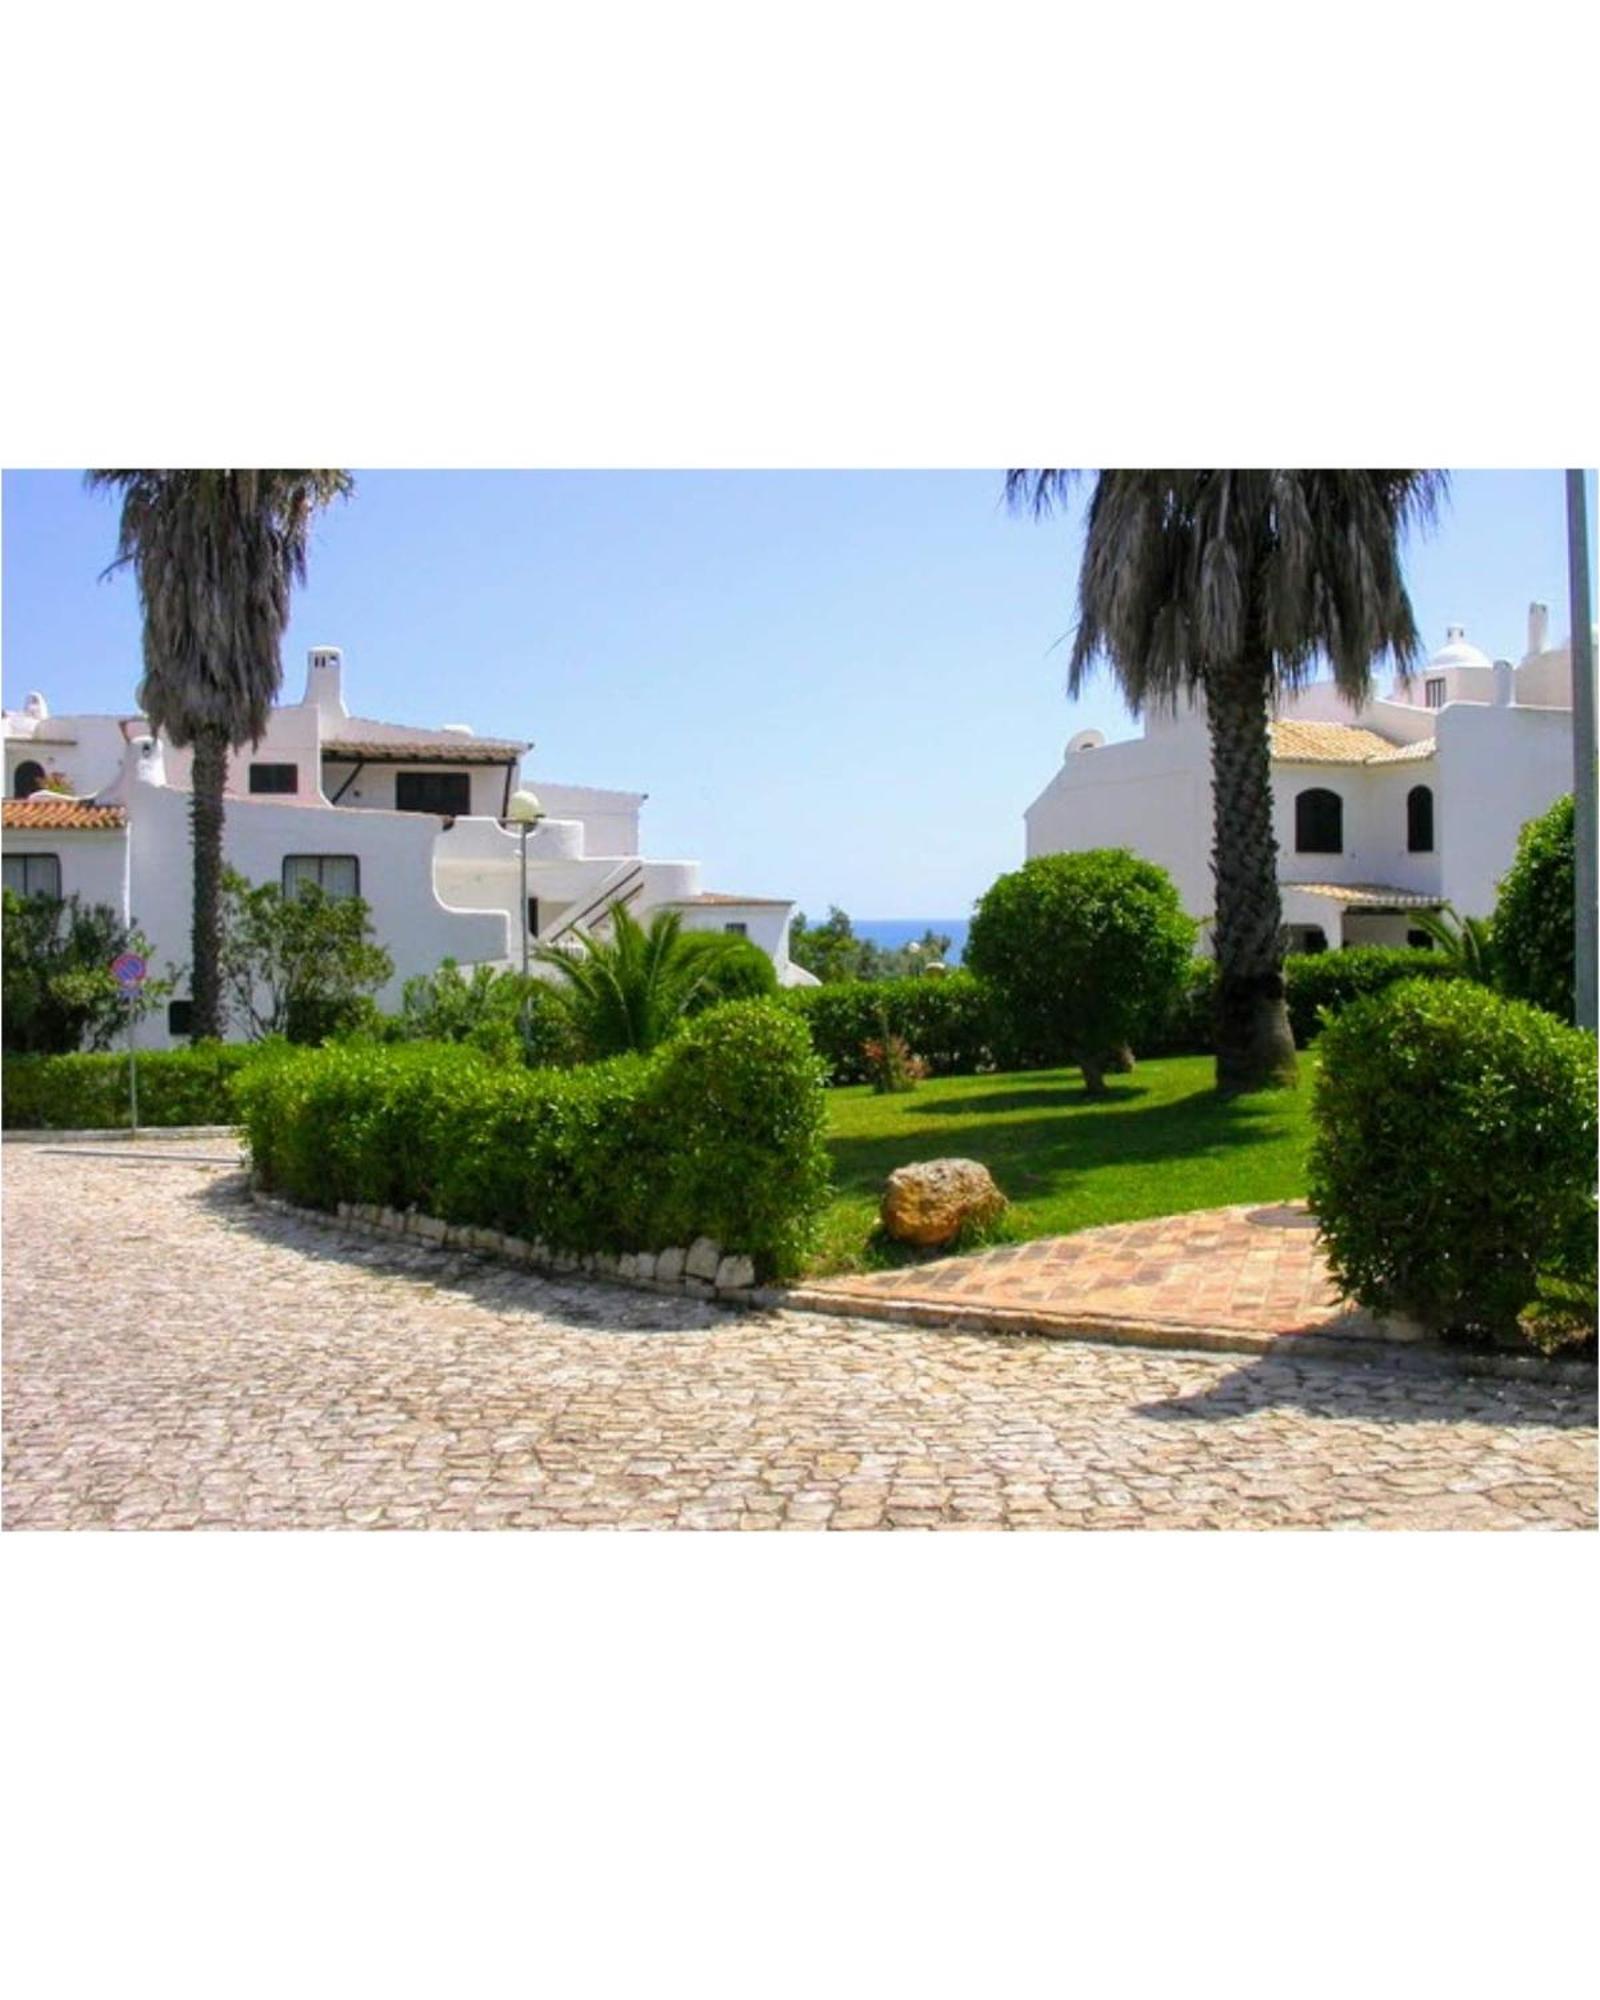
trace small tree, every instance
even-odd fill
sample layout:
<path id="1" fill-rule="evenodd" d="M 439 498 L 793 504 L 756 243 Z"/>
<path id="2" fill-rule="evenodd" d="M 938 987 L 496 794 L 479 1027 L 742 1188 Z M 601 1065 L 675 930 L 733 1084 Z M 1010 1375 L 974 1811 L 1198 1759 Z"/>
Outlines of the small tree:
<path id="1" fill-rule="evenodd" d="M 137 929 L 123 923 L 109 905 L 85 906 L 75 894 L 63 900 L 41 897 L 21 898 L 7 890 L 3 898 L 3 1046 L 6 1053 L 55 1054 L 105 1050 L 132 1019 L 140 1019 L 171 991 L 171 980 L 147 980 L 135 999 L 129 999 L 112 976 L 110 966 L 118 955 L 132 950 L 148 957 L 149 946 Z"/>
<path id="2" fill-rule="evenodd" d="M 1500 883 L 1493 925 L 1500 986 L 1511 997 L 1527 1000 L 1568 1022 L 1575 1020 L 1575 859 L 1574 800 L 1570 794 L 1556 801 L 1543 815 L 1523 825 L 1512 867 Z"/>
<path id="3" fill-rule="evenodd" d="M 279 1034 L 295 1041 L 315 1042 L 357 1021 L 369 996 L 393 974 L 392 958 L 372 937 L 369 907 L 360 897 L 330 898 L 316 885 L 308 882 L 286 897 L 275 882 L 254 886 L 233 870 L 224 873 L 222 979 L 230 1016 L 252 1041 Z"/>
<path id="4" fill-rule="evenodd" d="M 965 962 L 992 986 L 1015 1034 L 1049 1059 L 1073 1061 L 1081 1068 L 1089 1094 L 1101 1094 L 1114 1051 L 1141 1040 L 1171 1009 L 1194 950 L 1196 925 L 1182 910 L 1176 889 L 1163 869 L 1118 848 L 1037 857 L 996 882 L 980 901 L 971 926 Z"/>

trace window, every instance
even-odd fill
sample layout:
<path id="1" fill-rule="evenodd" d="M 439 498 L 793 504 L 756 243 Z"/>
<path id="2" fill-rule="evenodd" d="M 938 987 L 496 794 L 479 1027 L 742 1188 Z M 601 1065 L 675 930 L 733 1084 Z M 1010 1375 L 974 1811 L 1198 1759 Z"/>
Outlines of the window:
<path id="1" fill-rule="evenodd" d="M 14 772 L 13 793 L 16 799 L 25 799 L 30 797 L 45 785 L 46 775 L 44 768 L 36 761 L 29 760 L 19 763 Z"/>
<path id="2" fill-rule="evenodd" d="M 283 861 L 283 890 L 285 895 L 296 893 L 306 884 L 317 885 L 331 900 L 357 896 L 360 892 L 359 862 L 357 857 L 346 855 L 288 855 Z"/>
<path id="3" fill-rule="evenodd" d="M 744 922 L 728 922 L 723 925 L 724 932 L 730 935 L 743 938 L 748 937 L 748 925 Z"/>
<path id="4" fill-rule="evenodd" d="M 1407 794 L 1407 850 L 1414 853 L 1431 853 L 1434 849 L 1434 801 L 1431 787 L 1419 785 L 1412 788 Z"/>
<path id="5" fill-rule="evenodd" d="M 251 794 L 295 794 L 298 790 L 298 766 L 292 763 L 272 763 L 252 762 L 249 768 L 249 790 Z"/>
<path id="6" fill-rule="evenodd" d="M 1342 831 L 1342 801 L 1338 794 L 1324 788 L 1312 788 L 1298 794 L 1295 801 L 1295 851 L 1302 853 L 1337 854 L 1343 852 Z"/>
<path id="7" fill-rule="evenodd" d="M 1290 954 L 1311 955 L 1324 953 L 1327 949 L 1327 937 L 1323 927 L 1315 925 L 1287 925 L 1287 947 Z"/>
<path id="8" fill-rule="evenodd" d="M 52 854 L 6 854 L 3 858 L 3 887 L 22 897 L 41 897 L 56 901 L 62 900 L 60 858 Z"/>
<path id="9" fill-rule="evenodd" d="M 537 898 L 531 897 L 527 899 L 526 920 L 528 934 L 532 937 L 537 937 L 540 929 L 539 902 Z"/>
<path id="10" fill-rule="evenodd" d="M 169 1035 L 185 1037 L 192 1035 L 192 1025 L 193 1003 L 191 999 L 176 999 L 169 1002 L 167 1010 L 167 1023 Z"/>
<path id="11" fill-rule="evenodd" d="M 1415 928 L 1409 928 L 1406 933 L 1406 942 L 1409 947 L 1419 949 L 1433 949 L 1435 941 L 1429 933 Z"/>
<path id="12" fill-rule="evenodd" d="M 1445 702 L 1446 680 L 1442 677 L 1430 677 L 1425 680 L 1424 687 L 1425 706 L 1430 709 L 1441 709 Z"/>
<path id="13" fill-rule="evenodd" d="M 470 814 L 470 773 L 422 771 L 400 771 L 396 777 L 396 807 L 402 811 L 426 812 L 447 816 L 465 816 Z"/>

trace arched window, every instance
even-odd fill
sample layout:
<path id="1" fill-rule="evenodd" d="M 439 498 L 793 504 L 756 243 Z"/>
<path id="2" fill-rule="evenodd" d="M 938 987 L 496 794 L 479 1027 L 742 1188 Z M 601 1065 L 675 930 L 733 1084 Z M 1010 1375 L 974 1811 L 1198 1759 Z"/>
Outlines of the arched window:
<path id="1" fill-rule="evenodd" d="M 1298 794 L 1295 801 L 1295 851 L 1302 853 L 1337 854 L 1343 852 L 1342 831 L 1342 800 L 1338 794 L 1325 788 L 1312 788 Z"/>
<path id="2" fill-rule="evenodd" d="M 29 760 L 21 763 L 16 767 L 14 775 L 14 796 L 18 799 L 25 799 L 30 797 L 44 786 L 46 775 L 44 768 L 36 761 Z"/>
<path id="3" fill-rule="evenodd" d="M 1414 853 L 1431 853 L 1434 849 L 1434 801 L 1432 789 L 1424 784 L 1412 787 L 1407 796 L 1407 850 Z"/>

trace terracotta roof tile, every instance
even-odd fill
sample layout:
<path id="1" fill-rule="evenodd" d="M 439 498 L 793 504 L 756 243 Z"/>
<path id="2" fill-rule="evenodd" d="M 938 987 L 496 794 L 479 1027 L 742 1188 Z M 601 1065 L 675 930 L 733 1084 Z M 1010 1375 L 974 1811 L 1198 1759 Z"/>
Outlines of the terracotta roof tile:
<path id="1" fill-rule="evenodd" d="M 1284 719 L 1271 723 L 1272 755 L 1276 760 L 1315 763 L 1368 764 L 1418 760 L 1434 755 L 1434 738 L 1411 744 L 1396 744 L 1369 729 L 1353 725 Z"/>
<path id="2" fill-rule="evenodd" d="M 8 829 L 29 830 L 95 831 L 116 829 L 126 825 L 126 810 L 120 806 L 95 804 L 88 801 L 41 793 L 37 793 L 24 800 L 3 800 L 3 826 Z"/>
<path id="3" fill-rule="evenodd" d="M 674 907 L 787 907 L 790 899 L 735 895 L 717 892 L 702 892 L 695 895 L 674 899 Z"/>

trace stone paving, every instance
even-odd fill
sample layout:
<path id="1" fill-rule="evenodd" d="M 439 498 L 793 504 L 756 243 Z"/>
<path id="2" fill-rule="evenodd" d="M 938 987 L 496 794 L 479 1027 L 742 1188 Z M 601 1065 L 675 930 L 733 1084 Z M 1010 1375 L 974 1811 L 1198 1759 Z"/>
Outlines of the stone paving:
<path id="1" fill-rule="evenodd" d="M 1591 1388 L 1458 1377 L 1418 1363 L 1167 1352 L 879 1324 L 834 1314 L 740 1311 L 590 1283 L 554 1282 L 468 1258 L 343 1233 L 253 1206 L 227 1147 L 215 1141 L 73 1151 L 5 1147 L 5 1523 L 8 1528 L 449 1527 L 945 1528 L 1042 1527 L 1589 1527 L 1596 1525 L 1595 1397 Z"/>
<path id="2" fill-rule="evenodd" d="M 1374 1323 L 1339 1299 L 1318 1249 L 1314 1220 L 1302 1202 L 1209 1210 L 1103 1227 L 967 1255 L 814 1282 L 806 1288 L 807 1302 L 835 1310 L 870 1309 L 883 1304 L 926 1303 L 954 1313 L 1020 1318 L 1039 1327 L 1095 1320 L 1112 1332 L 1118 1323 L 1257 1337 L 1262 1347 L 1274 1336 L 1308 1334 L 1372 1337 Z"/>

